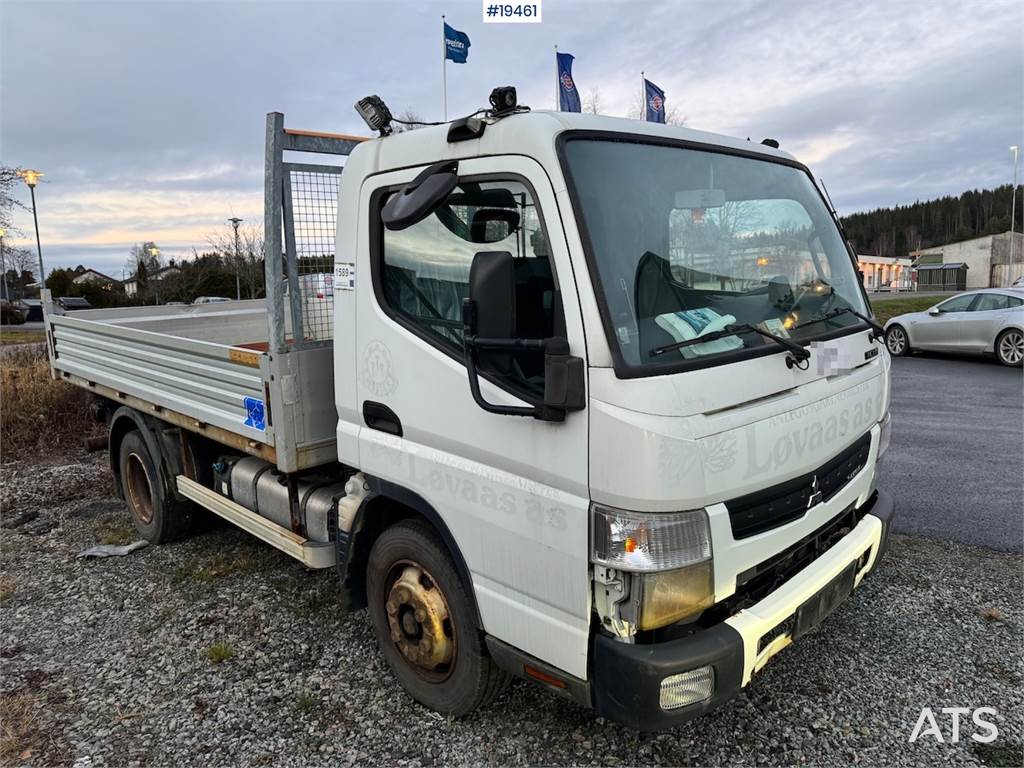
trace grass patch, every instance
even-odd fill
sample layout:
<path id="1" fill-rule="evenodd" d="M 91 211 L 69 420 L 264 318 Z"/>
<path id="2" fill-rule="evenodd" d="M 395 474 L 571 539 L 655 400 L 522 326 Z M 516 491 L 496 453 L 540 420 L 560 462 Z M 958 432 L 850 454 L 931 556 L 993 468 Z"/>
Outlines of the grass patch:
<path id="1" fill-rule="evenodd" d="M 912 312 L 924 311 L 947 298 L 940 296 L 918 296 L 877 301 L 871 305 L 877 320 L 884 325 L 888 320 L 897 315 Z"/>
<path id="2" fill-rule="evenodd" d="M 4 356 L 0 370 L 0 441 L 4 458 L 13 458 L 45 451 L 52 454 L 72 445 L 81 446 L 82 438 L 100 433 L 102 428 L 92 420 L 89 413 L 90 393 L 65 382 L 51 380 L 45 350 L 39 348 L 13 349 Z"/>
<path id="3" fill-rule="evenodd" d="M 9 764 L 26 760 L 44 745 L 43 734 L 38 721 L 38 703 L 36 697 L 28 691 L 19 690 L 11 693 L 0 694 L 0 763 Z"/>
<path id="4" fill-rule="evenodd" d="M 11 345 L 37 343 L 45 342 L 46 338 L 46 333 L 42 330 L 10 330 L 4 327 L 0 332 L 0 345 L 4 346 Z"/>
<path id="5" fill-rule="evenodd" d="M 1004 617 L 1003 613 L 998 609 L 994 607 L 987 607 L 979 609 L 978 614 L 984 621 L 991 622 L 1002 621 Z"/>
<path id="6" fill-rule="evenodd" d="M 192 582 L 207 583 L 234 575 L 241 575 L 253 573 L 260 569 L 260 561 L 249 553 L 243 553 L 227 557 L 221 557 L 215 560 L 199 564 L 187 564 L 176 567 L 171 575 L 171 584 L 180 585 Z"/>
<path id="7" fill-rule="evenodd" d="M 317 699 L 309 691 L 302 691 L 296 698 L 295 706 L 300 713 L 307 714 L 311 713 L 317 705 Z"/>
<path id="8" fill-rule="evenodd" d="M 235 653 L 231 645 L 225 642 L 219 642 L 212 645 L 207 649 L 206 654 L 207 658 L 212 662 L 216 664 L 222 663 L 234 657 Z"/>
<path id="9" fill-rule="evenodd" d="M 984 765 L 999 768 L 1018 768 L 1024 764 L 1024 749 L 1019 745 L 1004 745 L 976 743 L 973 749 Z"/>
<path id="10" fill-rule="evenodd" d="M 139 536 L 134 526 L 129 522 L 117 517 L 106 517 L 99 520 L 96 526 L 96 533 L 99 543 L 106 545 L 123 546 L 138 540 Z"/>

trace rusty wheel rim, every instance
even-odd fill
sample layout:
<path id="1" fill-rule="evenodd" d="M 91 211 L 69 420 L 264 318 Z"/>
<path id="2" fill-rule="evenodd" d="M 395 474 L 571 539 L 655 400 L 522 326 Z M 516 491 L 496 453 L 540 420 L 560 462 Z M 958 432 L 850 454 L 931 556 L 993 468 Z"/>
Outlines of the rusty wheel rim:
<path id="1" fill-rule="evenodd" d="M 126 463 L 126 483 L 129 500 L 133 513 L 143 524 L 150 524 L 153 519 L 153 498 L 151 482 L 143 460 L 137 453 L 130 453 Z"/>
<path id="2" fill-rule="evenodd" d="M 439 684 L 449 677 L 454 667 L 457 648 L 453 620 L 446 598 L 433 576 L 417 562 L 401 561 L 393 566 L 389 575 L 385 606 L 392 641 L 405 662 L 424 680 Z"/>

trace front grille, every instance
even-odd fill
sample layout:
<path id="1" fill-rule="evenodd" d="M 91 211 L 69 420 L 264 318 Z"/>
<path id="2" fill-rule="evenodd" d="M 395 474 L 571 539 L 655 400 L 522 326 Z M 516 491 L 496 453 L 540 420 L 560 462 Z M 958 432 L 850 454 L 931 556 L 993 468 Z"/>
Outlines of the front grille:
<path id="1" fill-rule="evenodd" d="M 726 502 L 734 539 L 743 539 L 799 519 L 807 512 L 812 495 L 820 494 L 820 500 L 814 503 L 826 502 L 842 489 L 866 464 L 870 450 L 871 437 L 869 431 L 838 455 L 815 470 L 802 476 Z"/>
<path id="2" fill-rule="evenodd" d="M 826 552 L 840 540 L 851 532 L 873 506 L 873 499 L 858 509 L 852 505 L 827 523 L 781 552 L 767 559 L 738 575 L 735 593 L 704 613 L 700 619 L 701 625 L 721 621 L 743 609 L 758 603 Z"/>

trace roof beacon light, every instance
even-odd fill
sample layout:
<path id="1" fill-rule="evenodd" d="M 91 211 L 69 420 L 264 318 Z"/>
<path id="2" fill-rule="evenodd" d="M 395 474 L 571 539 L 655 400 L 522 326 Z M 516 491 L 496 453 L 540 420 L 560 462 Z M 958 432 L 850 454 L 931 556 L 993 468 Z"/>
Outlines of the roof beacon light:
<path id="1" fill-rule="evenodd" d="M 387 106 L 380 97 L 373 95 L 359 100 L 354 106 L 356 110 L 371 130 L 379 132 L 382 137 L 392 135 L 392 116 Z"/>

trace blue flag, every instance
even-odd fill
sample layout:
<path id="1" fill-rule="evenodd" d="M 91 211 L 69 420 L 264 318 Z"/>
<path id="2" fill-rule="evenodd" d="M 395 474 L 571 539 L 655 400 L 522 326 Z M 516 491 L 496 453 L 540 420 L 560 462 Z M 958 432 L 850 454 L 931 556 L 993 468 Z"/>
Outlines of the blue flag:
<path id="1" fill-rule="evenodd" d="M 648 80 L 644 78 L 645 102 L 645 121 L 665 124 L 666 121 L 665 104 L 665 94 L 663 90 Z"/>
<path id="2" fill-rule="evenodd" d="M 579 94 L 572 76 L 572 65 L 574 58 L 572 54 L 556 52 L 559 90 L 559 110 L 566 112 L 581 112 L 581 102 Z"/>
<path id="3" fill-rule="evenodd" d="M 446 59 L 453 61 L 455 63 L 466 63 L 471 43 L 468 35 L 453 28 L 445 22 L 444 24 L 445 52 Z"/>

